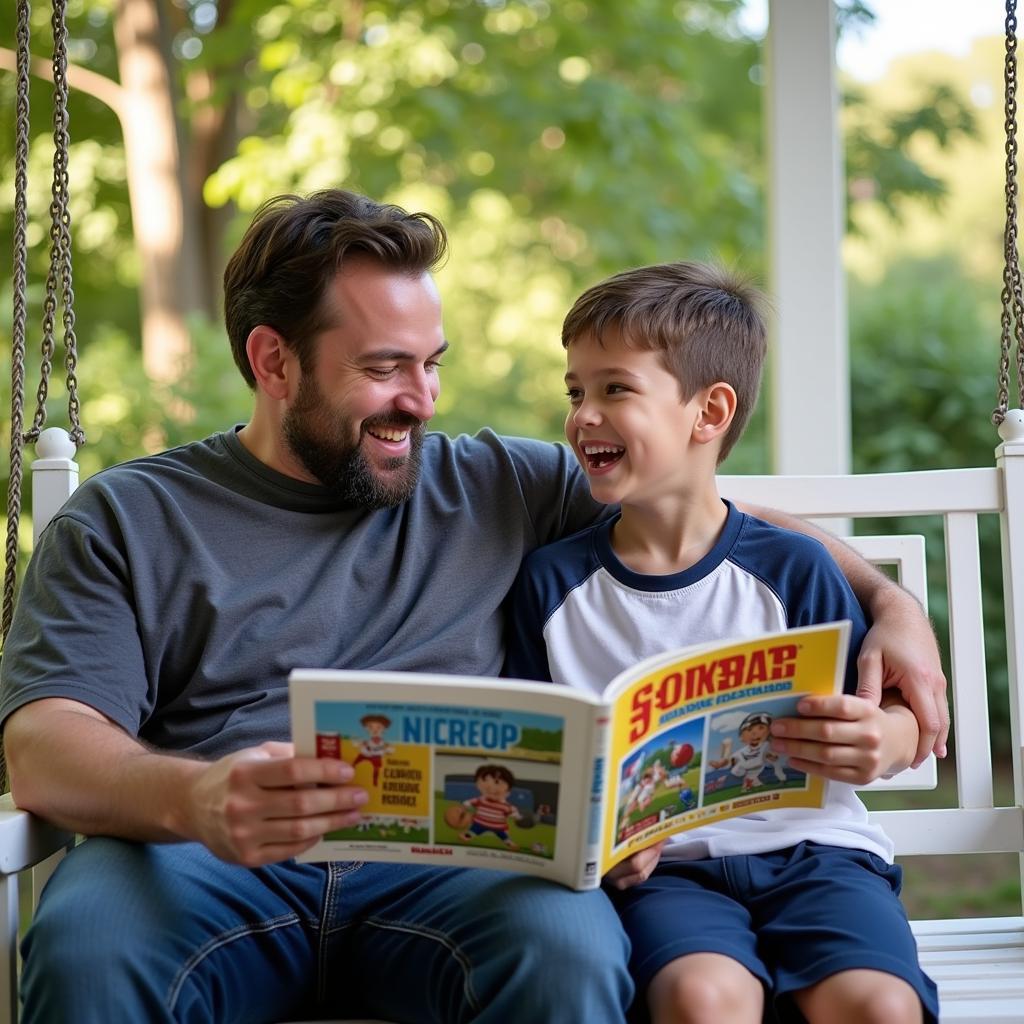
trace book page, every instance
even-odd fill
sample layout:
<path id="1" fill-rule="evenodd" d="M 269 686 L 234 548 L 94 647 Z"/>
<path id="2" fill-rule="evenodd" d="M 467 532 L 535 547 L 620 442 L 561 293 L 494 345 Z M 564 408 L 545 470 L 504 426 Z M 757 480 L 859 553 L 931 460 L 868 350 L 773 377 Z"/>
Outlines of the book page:
<path id="1" fill-rule="evenodd" d="M 805 695 L 842 693 L 850 624 L 843 621 L 718 645 L 711 650 L 690 648 L 649 659 L 618 678 L 608 691 L 614 695 L 609 779 L 610 795 L 604 815 L 602 866 L 604 872 L 628 856 L 675 832 L 731 817 L 774 808 L 819 807 L 824 805 L 826 780 L 793 769 L 786 756 L 772 751 L 769 730 L 772 718 L 797 716 L 796 703 Z"/>
<path id="2" fill-rule="evenodd" d="M 355 768 L 355 783 L 370 794 L 361 823 L 326 834 L 301 860 L 389 860 L 518 870 L 575 885 L 586 823 L 586 786 L 589 780 L 593 701 L 564 688 L 531 683 L 396 673 L 296 672 L 291 677 L 293 732 L 297 753 L 342 759 Z"/>

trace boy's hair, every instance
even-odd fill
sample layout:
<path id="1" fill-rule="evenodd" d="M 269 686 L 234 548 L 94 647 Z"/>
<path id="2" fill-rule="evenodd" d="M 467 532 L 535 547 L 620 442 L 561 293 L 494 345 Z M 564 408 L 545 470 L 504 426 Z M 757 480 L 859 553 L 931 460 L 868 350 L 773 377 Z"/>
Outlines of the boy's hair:
<path id="1" fill-rule="evenodd" d="M 507 784 L 510 790 L 514 785 L 515 781 L 513 773 L 503 765 L 486 764 L 477 768 L 474 777 L 475 781 L 488 777 L 495 778 Z"/>
<path id="2" fill-rule="evenodd" d="M 391 721 L 387 716 L 380 714 L 366 714 L 360 720 L 360 724 L 365 727 L 372 723 L 379 723 L 386 729 L 391 726 Z"/>
<path id="3" fill-rule="evenodd" d="M 732 422 L 722 441 L 717 460 L 721 463 L 739 438 L 757 401 L 766 347 L 766 330 L 761 293 L 745 278 L 714 265 L 692 262 L 679 262 L 648 266 L 621 272 L 591 287 L 578 298 L 563 323 L 562 342 L 564 347 L 587 335 L 601 343 L 606 330 L 617 329 L 626 345 L 662 352 L 666 368 L 678 379 L 682 401 L 689 401 L 699 390 L 720 381 L 730 384 L 737 394 L 737 408 Z"/>
<path id="4" fill-rule="evenodd" d="M 335 188 L 306 196 L 280 195 L 260 207 L 224 273 L 225 321 L 235 362 L 251 389 L 256 384 L 246 351 L 247 338 L 255 326 L 266 325 L 277 331 L 296 354 L 303 372 L 314 366 L 312 342 L 317 334 L 333 325 L 338 315 L 325 299 L 325 291 L 347 258 L 366 258 L 394 272 L 415 275 L 434 269 L 448 250 L 446 234 L 439 220 L 427 213 L 409 213 L 398 206 L 381 204 L 364 196 Z"/>

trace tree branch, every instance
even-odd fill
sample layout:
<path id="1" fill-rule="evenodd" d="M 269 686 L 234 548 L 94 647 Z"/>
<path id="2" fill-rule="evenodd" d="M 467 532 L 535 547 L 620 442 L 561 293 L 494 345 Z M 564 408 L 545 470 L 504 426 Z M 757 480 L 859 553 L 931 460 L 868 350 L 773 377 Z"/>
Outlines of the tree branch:
<path id="1" fill-rule="evenodd" d="M 98 99 L 111 109 L 123 124 L 123 89 L 119 84 L 104 76 L 83 67 L 69 63 L 67 67 L 67 80 L 70 87 Z M 33 55 L 30 61 L 30 73 L 52 83 L 53 79 L 52 65 L 47 60 Z M 15 51 L 0 46 L 0 69 L 17 73 L 17 57 Z"/>

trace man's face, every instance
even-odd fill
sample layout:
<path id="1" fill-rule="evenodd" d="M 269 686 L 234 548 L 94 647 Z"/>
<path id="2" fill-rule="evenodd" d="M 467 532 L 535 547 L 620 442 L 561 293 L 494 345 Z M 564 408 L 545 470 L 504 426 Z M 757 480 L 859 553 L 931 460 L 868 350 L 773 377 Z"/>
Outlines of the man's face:
<path id="1" fill-rule="evenodd" d="M 429 274 L 410 276 L 389 271 L 369 262 L 356 262 L 338 274 L 325 299 L 334 310 L 334 324 L 315 339 L 309 366 L 303 366 L 296 393 L 282 420 L 284 443 L 310 477 L 333 491 L 348 504 L 369 508 L 393 507 L 408 499 L 417 484 L 425 425 L 432 416 L 439 389 L 438 362 L 445 348 L 438 293 Z"/>

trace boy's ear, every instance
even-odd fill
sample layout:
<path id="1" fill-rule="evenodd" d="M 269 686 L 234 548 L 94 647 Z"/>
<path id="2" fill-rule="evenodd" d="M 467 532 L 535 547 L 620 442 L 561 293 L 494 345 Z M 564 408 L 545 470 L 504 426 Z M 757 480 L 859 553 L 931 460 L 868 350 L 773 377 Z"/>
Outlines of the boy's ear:
<path id="1" fill-rule="evenodd" d="M 721 381 L 704 389 L 696 395 L 699 405 L 696 419 L 693 424 L 693 440 L 698 444 L 706 444 L 724 435 L 736 414 L 736 393 L 731 384 Z"/>
<path id="2" fill-rule="evenodd" d="M 280 400 L 288 398 L 298 383 L 299 371 L 298 359 L 279 333 L 269 326 L 259 325 L 251 331 L 246 343 L 246 352 L 258 387 L 271 398 Z"/>
<path id="3" fill-rule="evenodd" d="M 699 396 L 700 408 L 693 430 L 693 438 L 696 443 L 705 444 L 722 437 L 728 429 L 735 415 L 737 403 L 736 393 L 732 386 L 724 382 L 717 382 L 704 390 Z"/>

